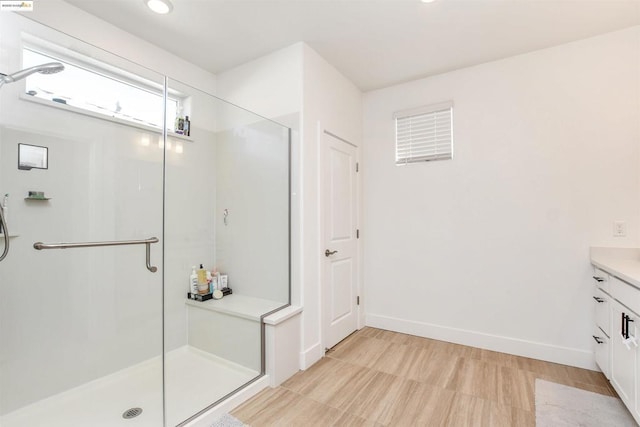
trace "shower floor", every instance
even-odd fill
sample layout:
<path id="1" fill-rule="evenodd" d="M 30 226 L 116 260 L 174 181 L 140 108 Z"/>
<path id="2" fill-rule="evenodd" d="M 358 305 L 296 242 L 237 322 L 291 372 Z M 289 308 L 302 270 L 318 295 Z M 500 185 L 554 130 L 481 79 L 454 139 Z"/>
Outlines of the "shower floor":
<path id="1" fill-rule="evenodd" d="M 162 367 L 160 358 L 156 358 L 25 407 L 0 418 L 0 426 L 7 427 L 114 427 L 120 426 L 141 427 L 157 427 L 162 425 Z M 167 426 L 174 426 L 256 377 L 260 373 L 185 345 L 168 353 L 166 357 L 167 417 Z M 121 416 L 127 409 L 141 407 L 144 412 L 135 418 L 125 419 Z"/>

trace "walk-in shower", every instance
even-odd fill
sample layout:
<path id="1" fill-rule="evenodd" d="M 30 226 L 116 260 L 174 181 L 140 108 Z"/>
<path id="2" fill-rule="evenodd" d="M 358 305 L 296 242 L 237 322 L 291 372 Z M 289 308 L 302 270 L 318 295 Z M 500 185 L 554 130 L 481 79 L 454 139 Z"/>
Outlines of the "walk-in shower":
<path id="1" fill-rule="evenodd" d="M 186 426 L 217 403 L 251 384 L 265 381 L 263 315 L 289 304 L 289 129 L 164 75 L 164 70 L 152 70 L 34 22 L 19 14 L 0 14 L 0 70 L 23 70 L 1 77 L 0 104 L 0 195 L 10 193 L 9 208 L 3 213 L 0 251 L 12 250 L 0 265 L 0 426 L 5 427 L 49 427 Z M 201 269 L 228 287 L 222 300 L 207 299 L 208 292 L 189 300 L 191 271 Z M 20 168 L 20 146 L 41 147 L 46 153 L 46 167 Z"/>

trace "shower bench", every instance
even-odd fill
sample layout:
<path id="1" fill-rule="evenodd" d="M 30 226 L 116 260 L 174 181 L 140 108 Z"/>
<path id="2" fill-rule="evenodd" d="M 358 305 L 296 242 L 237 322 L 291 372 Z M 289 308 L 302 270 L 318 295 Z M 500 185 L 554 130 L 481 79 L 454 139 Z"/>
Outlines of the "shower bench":
<path id="1" fill-rule="evenodd" d="M 270 375 L 271 386 L 276 386 L 298 371 L 299 363 L 298 359 L 300 344 L 300 315 L 303 307 L 285 305 L 284 303 L 237 294 L 230 294 L 219 300 L 210 300 L 202 302 L 185 299 L 188 316 L 188 341 L 189 345 L 257 372 L 261 372 L 261 317 L 265 314 L 282 307 L 282 309 L 264 318 L 265 333 L 266 373 Z"/>

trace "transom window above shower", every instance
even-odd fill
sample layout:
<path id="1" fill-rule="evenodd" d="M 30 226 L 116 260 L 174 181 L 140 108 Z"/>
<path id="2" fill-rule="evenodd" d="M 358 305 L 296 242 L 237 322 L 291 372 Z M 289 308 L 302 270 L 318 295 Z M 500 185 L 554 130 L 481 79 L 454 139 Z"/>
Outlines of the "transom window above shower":
<path id="1" fill-rule="evenodd" d="M 135 74 L 115 67 L 109 64 L 103 64 L 90 57 L 83 58 L 79 53 L 66 54 L 58 52 L 51 53 L 27 45 L 22 51 L 23 69 L 45 63 L 58 62 L 64 65 L 64 71 L 51 75 L 35 73 L 26 77 L 25 94 L 36 99 L 50 101 L 52 105 L 65 105 L 72 111 L 140 126 L 162 129 L 164 108 L 163 101 L 164 94 L 162 81 L 151 81 Z M 169 93 L 166 106 L 166 127 L 169 132 L 175 132 L 176 120 L 188 102 L 188 98 L 176 93 Z"/>

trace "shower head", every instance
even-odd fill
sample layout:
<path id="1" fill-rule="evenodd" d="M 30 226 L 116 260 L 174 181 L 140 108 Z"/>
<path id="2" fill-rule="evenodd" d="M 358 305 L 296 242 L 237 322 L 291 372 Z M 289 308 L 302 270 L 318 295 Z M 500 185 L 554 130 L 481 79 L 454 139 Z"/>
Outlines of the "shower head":
<path id="1" fill-rule="evenodd" d="M 20 80 L 34 73 L 51 74 L 59 72 L 64 70 L 64 65 L 58 62 L 52 62 L 39 65 L 22 70 L 9 75 L 0 75 L 0 87 L 6 83 L 12 83 L 16 81 Z"/>

